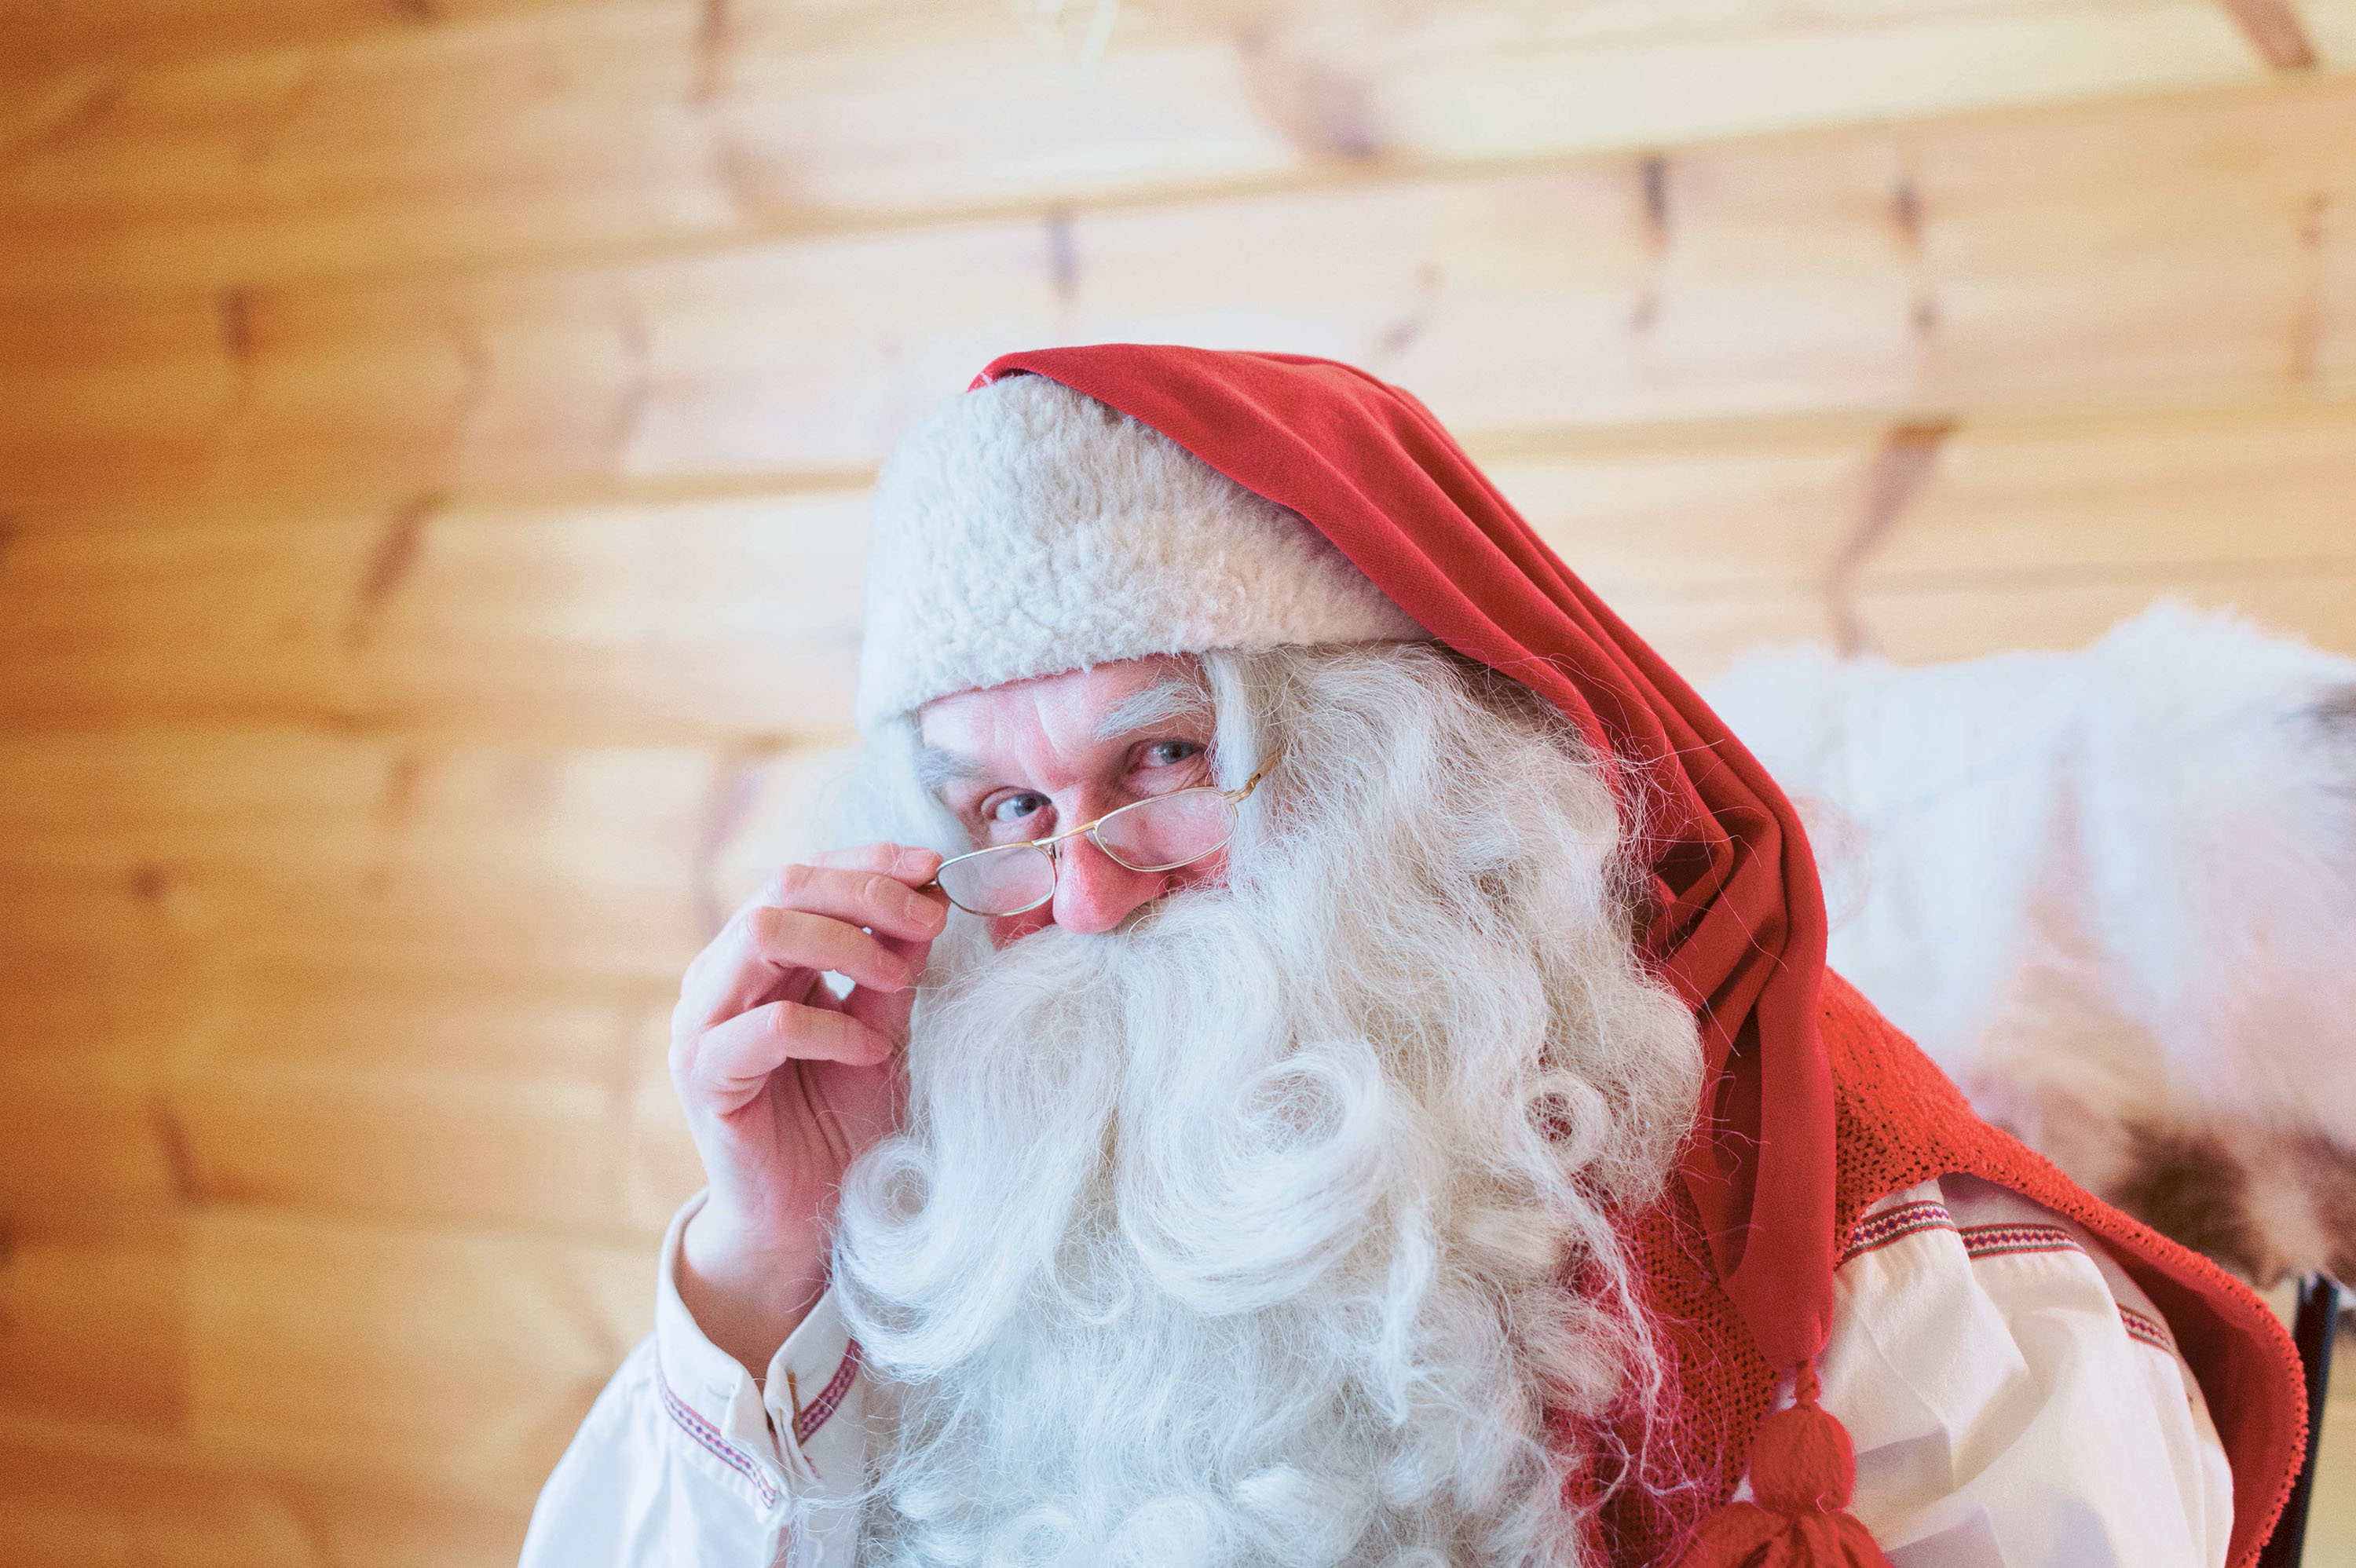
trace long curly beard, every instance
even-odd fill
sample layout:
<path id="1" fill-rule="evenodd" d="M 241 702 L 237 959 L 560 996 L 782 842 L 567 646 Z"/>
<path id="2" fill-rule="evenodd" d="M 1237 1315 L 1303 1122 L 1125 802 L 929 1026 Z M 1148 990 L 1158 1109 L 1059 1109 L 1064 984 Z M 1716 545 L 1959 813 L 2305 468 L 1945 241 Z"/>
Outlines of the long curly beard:
<path id="1" fill-rule="evenodd" d="M 1694 1115 L 1701 1068 L 1690 1014 L 1638 965 L 1613 806 L 1590 757 L 1517 688 L 1423 644 L 1208 658 L 1223 777 L 1240 778 L 1279 742 L 1284 755 L 1232 845 L 1226 886 L 1174 896 L 1108 936 L 1044 930 L 994 954 L 977 939 L 944 945 L 916 1023 L 905 1129 L 867 1153 L 846 1181 L 833 1277 L 873 1373 L 884 1433 L 863 1503 L 862 1563 L 1578 1563 L 1588 1535 L 1573 1471 L 1617 1467 L 1562 1435 L 1660 1394 L 1660 1364 L 1611 1219 L 1656 1193 Z"/>

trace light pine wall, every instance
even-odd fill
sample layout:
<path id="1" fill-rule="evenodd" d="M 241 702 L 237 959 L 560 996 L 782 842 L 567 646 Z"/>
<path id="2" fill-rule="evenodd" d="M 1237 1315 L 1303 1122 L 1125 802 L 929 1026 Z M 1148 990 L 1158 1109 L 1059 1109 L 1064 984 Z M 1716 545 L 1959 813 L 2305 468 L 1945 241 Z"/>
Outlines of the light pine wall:
<path id="1" fill-rule="evenodd" d="M 510 1562 L 532 1494 L 609 1370 L 648 1322 L 651 1243 L 697 1177 L 661 1065 L 675 977 L 723 911 L 787 850 L 846 727 L 866 485 L 895 431 L 1001 350 L 1131 337 L 1320 352 L 1358 362 L 1424 396 L 1580 571 L 1697 677 L 1762 640 L 1818 637 L 1912 661 L 2082 642 L 2163 592 L 2221 604 L 2356 653 L 2356 0 L 0 0 L 0 1563 L 366 1567 Z"/>

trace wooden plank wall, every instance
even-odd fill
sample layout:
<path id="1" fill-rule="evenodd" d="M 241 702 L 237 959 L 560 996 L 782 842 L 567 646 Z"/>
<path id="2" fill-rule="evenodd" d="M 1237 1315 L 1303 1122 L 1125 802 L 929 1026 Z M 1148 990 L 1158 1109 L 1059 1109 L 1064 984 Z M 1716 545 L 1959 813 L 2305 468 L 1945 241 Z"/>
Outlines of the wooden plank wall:
<path id="1" fill-rule="evenodd" d="M 2356 652 L 2356 0 L 0 0 L 0 1560 L 11 1563 L 446 1564 L 510 1561 L 533 1493 L 606 1373 L 648 1321 L 650 1243 L 695 1177 L 660 1054 L 676 975 L 723 907 L 787 850 L 846 731 L 864 487 L 894 432 L 1000 350 L 1132 337 L 1332 353 L 1420 392 L 1583 571 L 1696 676 L 1763 640 L 1819 636 L 1912 660 L 2081 642 L 2164 592 L 2222 604 Z"/>

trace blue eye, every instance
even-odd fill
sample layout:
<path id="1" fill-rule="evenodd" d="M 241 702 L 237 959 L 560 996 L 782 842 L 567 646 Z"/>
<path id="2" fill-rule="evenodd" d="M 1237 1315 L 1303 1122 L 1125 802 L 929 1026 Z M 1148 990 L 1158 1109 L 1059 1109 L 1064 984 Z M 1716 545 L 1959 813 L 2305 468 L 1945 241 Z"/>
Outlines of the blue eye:
<path id="1" fill-rule="evenodd" d="M 990 808 L 988 815 L 990 820 L 1001 823 L 1018 823 L 1034 816 L 1049 805 L 1045 796 L 1035 793 L 1024 792 L 1007 796 Z"/>
<path id="2" fill-rule="evenodd" d="M 1151 743 L 1144 750 L 1143 760 L 1146 766 L 1165 767 L 1190 760 L 1203 753 L 1204 746 L 1197 742 L 1177 740 L 1168 740 Z"/>

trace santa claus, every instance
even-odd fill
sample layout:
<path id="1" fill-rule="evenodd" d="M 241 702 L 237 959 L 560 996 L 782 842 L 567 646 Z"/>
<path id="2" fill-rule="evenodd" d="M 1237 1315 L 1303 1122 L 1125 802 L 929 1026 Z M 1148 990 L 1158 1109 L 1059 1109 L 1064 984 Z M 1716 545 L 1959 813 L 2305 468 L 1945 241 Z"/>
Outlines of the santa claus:
<path id="1" fill-rule="evenodd" d="M 1704 704 L 1569 573 L 1412 398 L 1342 365 L 1297 357 L 1113 345 L 1007 357 L 907 437 L 879 483 L 859 706 L 869 745 L 849 796 L 857 843 L 776 877 L 690 967 L 675 1021 L 672 1071 L 710 1179 L 665 1240 L 655 1332 L 617 1372 L 545 1490 L 523 1552 L 527 1565 L 613 1563 L 1827 1564 L 2246 1564 L 2264 1543 L 2297 1459 L 2302 1413 L 2297 1360 L 2265 1305 L 2218 1269 L 2104 1206 L 1969 1110 L 1936 1070 L 1826 968 L 1823 898 L 1792 807 Z"/>

